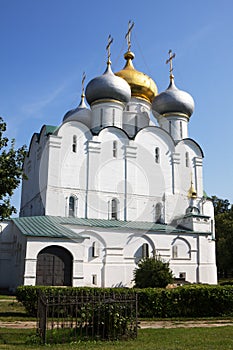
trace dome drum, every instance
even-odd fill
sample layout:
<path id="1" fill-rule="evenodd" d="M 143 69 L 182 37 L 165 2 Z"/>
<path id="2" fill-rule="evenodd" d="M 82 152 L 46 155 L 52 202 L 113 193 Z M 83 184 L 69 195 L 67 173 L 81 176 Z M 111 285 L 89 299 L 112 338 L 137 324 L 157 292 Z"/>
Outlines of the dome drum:
<path id="1" fill-rule="evenodd" d="M 122 127 L 122 119 L 123 111 L 125 106 L 122 102 L 111 100 L 98 100 L 93 103 L 91 107 L 92 109 L 92 114 L 91 127 L 94 132 L 98 132 L 101 129 L 107 126 L 111 126 Z"/>

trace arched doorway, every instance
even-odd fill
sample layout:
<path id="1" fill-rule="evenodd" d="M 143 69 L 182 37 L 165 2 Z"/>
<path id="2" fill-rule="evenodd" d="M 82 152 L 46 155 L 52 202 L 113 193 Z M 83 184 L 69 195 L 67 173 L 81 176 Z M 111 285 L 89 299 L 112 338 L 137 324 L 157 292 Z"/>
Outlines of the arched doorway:
<path id="1" fill-rule="evenodd" d="M 50 246 L 40 251 L 37 257 L 36 285 L 65 286 L 72 286 L 72 270 L 73 260 L 72 256 L 70 252 L 64 248 L 57 246 Z"/>

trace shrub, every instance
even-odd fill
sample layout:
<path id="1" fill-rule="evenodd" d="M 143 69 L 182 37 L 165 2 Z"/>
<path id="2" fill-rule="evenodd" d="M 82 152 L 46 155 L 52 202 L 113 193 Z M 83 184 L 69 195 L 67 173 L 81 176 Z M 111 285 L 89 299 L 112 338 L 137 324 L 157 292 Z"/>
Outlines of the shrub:
<path id="1" fill-rule="evenodd" d="M 134 280 L 136 288 L 146 288 L 150 287 L 155 288 L 157 287 L 161 288 L 165 287 L 170 283 L 172 283 L 173 279 L 172 273 L 169 267 L 169 263 L 165 263 L 160 259 L 152 257 L 150 258 L 146 258 L 141 260 L 138 264 L 138 268 L 135 269 L 134 274 Z"/>

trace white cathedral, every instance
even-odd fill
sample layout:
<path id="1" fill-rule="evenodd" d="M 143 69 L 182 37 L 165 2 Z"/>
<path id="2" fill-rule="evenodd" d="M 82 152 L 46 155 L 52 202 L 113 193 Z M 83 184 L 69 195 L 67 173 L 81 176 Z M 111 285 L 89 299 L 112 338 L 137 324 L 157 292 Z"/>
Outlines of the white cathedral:
<path id="1" fill-rule="evenodd" d="M 217 274 L 215 252 L 214 212 L 212 203 L 203 190 L 203 179 L 202 170 L 203 152 L 197 142 L 188 137 L 188 124 L 194 109 L 194 100 L 188 93 L 177 88 L 174 82 L 172 63 L 174 56 L 169 50 L 170 83 L 165 91 L 158 94 L 155 82 L 147 75 L 133 68 L 134 54 L 131 50 L 130 33 L 132 25 L 127 34 L 128 49 L 124 56 L 126 62 L 124 68 L 116 73 L 112 73 L 110 57 L 110 39 L 107 47 L 108 53 L 107 67 L 103 75 L 94 78 L 87 85 L 84 94 L 84 78 L 81 101 L 78 107 L 66 113 L 60 126 L 44 125 L 39 133 L 33 134 L 24 166 L 27 179 L 23 180 L 20 212 L 20 216 L 0 225 L 0 288 L 14 289 L 19 285 L 61 285 L 66 286 L 133 287 L 133 273 L 140 258 L 155 256 L 168 263 L 175 277 L 191 283 L 217 284 Z"/>

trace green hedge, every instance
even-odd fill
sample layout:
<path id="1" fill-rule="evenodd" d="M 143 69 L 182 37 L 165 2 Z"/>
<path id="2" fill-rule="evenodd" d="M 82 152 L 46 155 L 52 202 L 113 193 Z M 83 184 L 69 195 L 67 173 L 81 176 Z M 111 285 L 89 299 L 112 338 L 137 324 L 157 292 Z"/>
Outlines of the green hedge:
<path id="1" fill-rule="evenodd" d="M 182 317 L 211 317 L 233 315 L 233 286 L 208 286 L 196 285 L 194 286 L 185 286 L 172 289 L 150 289 L 138 290 L 139 310 L 139 317 L 155 317 L 159 318 Z"/>
<path id="2" fill-rule="evenodd" d="M 160 289 L 154 288 L 140 289 L 136 289 L 138 296 L 138 315 L 142 318 L 159 318 L 182 317 L 205 317 L 228 316 L 233 315 L 233 286 L 218 286 L 196 285 L 189 286 L 185 286 L 172 289 Z M 70 287 L 65 288 L 33 286 L 22 286 L 18 288 L 16 293 L 18 301 L 22 302 L 28 313 L 35 316 L 37 313 L 37 298 L 41 289 L 47 291 L 52 289 L 56 293 L 72 294 L 77 288 Z M 83 290 L 83 292 L 99 294 L 109 291 L 113 289 L 93 288 L 82 287 L 77 289 Z M 115 293 L 124 291 L 124 293 L 128 293 L 135 292 L 135 289 L 114 288 Z"/>
<path id="3" fill-rule="evenodd" d="M 233 280 L 223 280 L 219 282 L 219 285 L 226 286 L 224 285 L 229 285 L 233 286 Z"/>
<path id="4" fill-rule="evenodd" d="M 120 294 L 124 293 L 125 294 L 134 292 L 136 291 L 132 289 L 120 288 L 106 288 L 72 287 L 62 287 L 28 286 L 19 286 L 16 291 L 16 296 L 17 300 L 23 304 L 28 314 L 33 316 L 37 316 L 37 304 L 39 295 L 41 291 L 47 294 L 53 294 L 54 296 L 58 295 L 62 296 L 63 295 L 75 295 L 77 291 L 81 294 L 82 292 L 84 297 L 86 293 L 89 297 L 92 294 L 96 296 L 105 294 L 110 293 L 114 291 L 114 294 Z"/>

